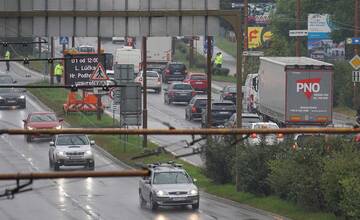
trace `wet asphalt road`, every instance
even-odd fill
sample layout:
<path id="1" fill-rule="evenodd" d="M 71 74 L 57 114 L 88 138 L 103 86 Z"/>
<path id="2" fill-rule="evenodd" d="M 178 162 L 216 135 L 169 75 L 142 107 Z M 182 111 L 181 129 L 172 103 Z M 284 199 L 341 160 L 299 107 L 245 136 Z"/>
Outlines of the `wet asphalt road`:
<path id="1" fill-rule="evenodd" d="M 270 215 L 261 213 L 253 209 L 217 199 L 211 196 L 202 194 L 199 211 L 192 211 L 190 207 L 186 209 L 170 208 L 164 208 L 152 213 L 148 208 L 142 209 L 139 204 L 138 197 L 138 178 L 108 178 L 88 178 L 86 179 L 74 179 L 68 180 L 64 179 L 35 181 L 32 186 L 34 190 L 16 195 L 14 200 L 0 199 L 0 219 L 8 219 L 12 220 L 19 219 L 37 220 L 48 219 L 126 219 L 140 220 L 145 219 L 170 220 L 231 219 L 235 220 L 248 219 L 275 219 Z M 0 173 L 17 172 L 44 172 L 49 171 L 48 158 L 48 140 L 36 140 L 28 145 L 23 136 L 15 136 L 1 135 L 0 140 Z M 27 109 L 0 110 L 0 127 L 5 128 L 19 128 L 23 126 L 22 121 L 29 112 L 46 110 L 27 95 Z M 96 171 L 120 170 L 124 168 L 106 157 L 99 152 L 95 151 Z M 10 72 L 20 84 L 41 79 L 42 77 L 34 76 L 25 79 L 25 72 L 17 68 L 12 68 L 18 73 Z M 0 195 L 6 189 L 14 186 L 15 181 L 0 181 Z M 171 106 L 172 110 L 177 108 L 179 112 L 183 110 L 181 106 Z M 81 167 L 67 168 L 65 170 L 74 170 L 83 169 Z M 168 109 L 170 116 L 176 117 L 176 113 Z"/>

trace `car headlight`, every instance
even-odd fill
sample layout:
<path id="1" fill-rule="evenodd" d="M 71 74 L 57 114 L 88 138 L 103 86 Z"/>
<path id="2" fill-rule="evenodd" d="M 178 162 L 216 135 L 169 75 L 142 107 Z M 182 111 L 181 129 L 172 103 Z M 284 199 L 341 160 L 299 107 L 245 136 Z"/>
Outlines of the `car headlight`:
<path id="1" fill-rule="evenodd" d="M 65 155 L 64 152 L 60 151 L 58 151 L 57 154 L 59 156 L 64 156 Z"/>
<path id="2" fill-rule="evenodd" d="M 85 154 L 90 155 L 92 155 L 92 151 L 91 150 L 87 150 L 85 153 Z"/>
<path id="3" fill-rule="evenodd" d="M 25 99 L 25 96 L 23 95 L 18 98 L 20 99 Z"/>
<path id="4" fill-rule="evenodd" d="M 63 126 L 59 125 L 55 127 L 57 129 L 61 129 L 62 127 Z"/>
<path id="5" fill-rule="evenodd" d="M 1 95 L 0 98 L 0 99 L 4 99 Z"/>
<path id="6" fill-rule="evenodd" d="M 27 127 L 28 130 L 33 130 L 35 128 L 28 126 Z"/>
<path id="7" fill-rule="evenodd" d="M 160 197 L 165 195 L 166 193 L 164 191 L 160 190 L 156 192 L 156 195 Z"/>
<path id="8" fill-rule="evenodd" d="M 198 195 L 198 190 L 194 189 L 190 191 L 190 195 L 194 195 L 192 196 Z"/>

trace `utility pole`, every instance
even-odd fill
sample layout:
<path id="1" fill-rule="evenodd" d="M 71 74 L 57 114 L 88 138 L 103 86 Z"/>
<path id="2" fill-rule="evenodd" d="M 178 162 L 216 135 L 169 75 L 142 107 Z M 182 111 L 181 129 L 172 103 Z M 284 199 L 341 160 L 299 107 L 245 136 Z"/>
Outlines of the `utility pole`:
<path id="1" fill-rule="evenodd" d="M 354 36 L 355 38 L 359 37 L 360 28 L 359 21 L 359 8 L 360 0 L 355 0 L 354 15 L 354 27 L 355 25 Z M 354 82 L 353 85 L 353 107 L 357 109 L 360 107 L 359 104 L 359 98 L 357 97 L 358 91 L 358 87 L 357 83 Z M 360 55 L 360 48 L 358 44 L 356 45 L 354 45 L 354 56 L 359 55 Z"/>
<path id="2" fill-rule="evenodd" d="M 248 0 L 244 0 L 244 33 L 244 51 L 248 51 Z M 244 74 L 248 75 L 248 57 L 244 56 L 243 58 L 244 66 Z"/>
<path id="3" fill-rule="evenodd" d="M 147 37 L 143 36 L 142 41 L 142 67 L 143 75 L 142 73 L 143 79 L 143 129 L 147 129 L 148 125 L 147 123 L 148 119 L 147 114 L 147 73 Z M 147 148 L 148 144 L 148 142 L 147 135 L 143 135 L 143 148 Z"/>
<path id="4" fill-rule="evenodd" d="M 189 62 L 189 66 L 191 67 L 193 66 L 194 54 L 194 37 L 191 37 L 190 43 L 190 47 Z"/>
<path id="5" fill-rule="evenodd" d="M 301 0 L 296 0 L 296 29 L 299 30 L 300 30 L 300 25 L 301 9 Z M 301 56 L 301 49 L 300 38 L 298 35 L 296 38 L 296 56 L 299 57 Z"/>
<path id="6" fill-rule="evenodd" d="M 211 60 L 213 51 L 212 50 L 212 37 L 210 36 L 206 36 L 207 40 L 207 85 L 207 115 L 206 128 L 210 128 L 212 123 L 211 104 L 211 98 L 212 96 L 211 91 L 212 73 L 212 67 Z"/>
<path id="7" fill-rule="evenodd" d="M 72 48 L 75 48 L 75 36 L 72 36 Z"/>
<path id="8" fill-rule="evenodd" d="M 101 99 L 101 95 L 99 94 L 96 95 L 97 99 L 97 120 L 101 120 L 101 106 L 102 104 Z M 99 65 L 101 62 L 101 38 L 102 37 L 98 36 L 97 41 L 97 46 L 98 60 Z"/>
<path id="9" fill-rule="evenodd" d="M 243 52 L 242 37 L 241 28 L 239 31 L 239 28 L 237 34 L 236 32 L 237 46 L 237 58 L 236 56 L 237 64 L 237 70 L 236 77 L 237 81 L 236 86 L 237 91 L 236 102 L 236 122 L 237 128 L 241 128 L 242 126 L 242 76 Z M 241 191 L 240 181 L 240 177 L 239 162 L 239 153 L 240 149 L 239 144 L 236 144 L 235 162 L 236 164 L 236 189 L 237 191 Z M 244 16 L 242 12 L 241 15 L 235 22 L 236 26 L 240 27 L 242 23 L 241 23 L 244 18 Z M 242 138 L 242 136 L 237 134 L 236 139 L 238 139 Z M 238 29 L 233 28 L 236 30 Z"/>
<path id="10" fill-rule="evenodd" d="M 51 62 L 50 69 L 50 84 L 53 85 L 54 83 L 54 64 L 55 63 Z M 53 58 L 55 56 L 54 45 L 54 37 L 51 37 L 51 49 L 50 47 L 51 51 L 51 57 Z"/>

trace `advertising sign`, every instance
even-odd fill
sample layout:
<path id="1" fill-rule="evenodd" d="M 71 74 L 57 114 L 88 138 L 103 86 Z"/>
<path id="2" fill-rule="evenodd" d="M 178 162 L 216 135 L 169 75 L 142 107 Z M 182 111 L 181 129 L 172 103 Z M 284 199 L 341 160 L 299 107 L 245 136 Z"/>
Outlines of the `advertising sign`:
<path id="1" fill-rule="evenodd" d="M 264 31 L 266 30 L 262 27 L 248 27 L 248 48 L 250 49 L 255 48 L 259 48 L 266 47 L 266 43 L 271 40 L 272 36 L 272 33 L 269 31 Z"/>
<path id="2" fill-rule="evenodd" d="M 327 123 L 332 120 L 332 115 L 331 111 L 332 107 L 332 71 L 309 71 L 305 72 L 299 71 L 288 71 L 287 76 L 288 84 L 286 93 L 288 106 L 286 116 L 286 120 L 290 122 L 295 122 L 299 123 L 303 122 L 310 123 L 317 123 L 322 122 Z"/>
<path id="3" fill-rule="evenodd" d="M 95 81 L 91 80 L 91 77 L 93 73 L 97 68 L 99 62 L 97 54 L 77 54 L 75 55 L 66 55 L 65 58 L 67 58 L 65 62 L 65 84 L 68 85 L 97 85 L 101 84 L 105 82 L 106 84 L 106 81 Z M 105 56 L 102 56 L 102 62 Z"/>
<path id="4" fill-rule="evenodd" d="M 319 37 L 322 38 L 326 37 L 329 38 L 329 33 L 331 32 L 330 23 L 330 18 L 329 14 L 309 14 L 308 17 L 308 26 L 309 38 L 315 38 Z M 319 35 L 315 35 L 311 37 L 311 36 L 313 33 L 316 33 Z M 317 33 L 321 33 L 322 34 L 319 34 Z"/>

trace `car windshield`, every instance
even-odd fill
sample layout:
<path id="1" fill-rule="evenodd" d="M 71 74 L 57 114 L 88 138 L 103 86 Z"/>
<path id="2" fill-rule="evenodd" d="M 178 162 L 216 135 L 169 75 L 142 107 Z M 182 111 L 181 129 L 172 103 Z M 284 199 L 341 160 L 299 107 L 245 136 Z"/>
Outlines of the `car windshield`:
<path id="1" fill-rule="evenodd" d="M 12 84 L 13 82 L 13 80 L 11 76 L 0 76 L 0 84 Z"/>
<path id="2" fill-rule="evenodd" d="M 158 172 L 160 173 L 155 173 L 154 176 L 153 184 L 186 184 L 191 183 L 190 179 L 185 173 L 181 172 Z"/>
<path id="3" fill-rule="evenodd" d="M 58 136 L 56 142 L 57 140 L 56 145 L 60 146 L 73 145 L 88 145 L 89 143 L 88 138 L 84 135 L 61 135 L 63 136 Z"/>
<path id="4" fill-rule="evenodd" d="M 201 106 L 203 106 L 207 105 L 207 100 L 205 99 L 199 99 L 196 101 L 196 105 Z"/>
<path id="5" fill-rule="evenodd" d="M 208 78 L 204 75 L 192 75 L 191 78 L 191 80 L 205 80 Z"/>
<path id="6" fill-rule="evenodd" d="M 173 87 L 173 89 L 180 90 L 192 90 L 192 89 L 191 85 L 187 84 L 175 84 Z"/>
<path id="7" fill-rule="evenodd" d="M 30 116 L 30 122 L 48 122 L 57 121 L 56 115 L 54 114 L 35 114 Z"/>

